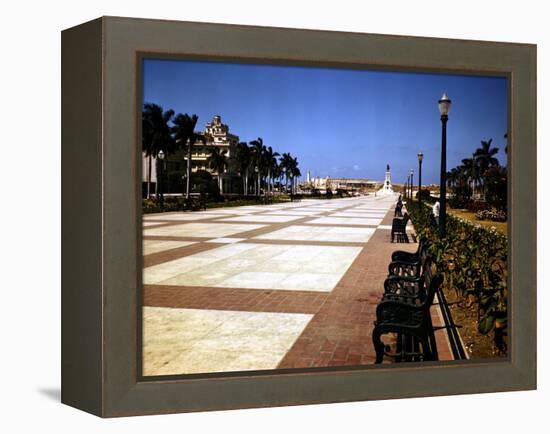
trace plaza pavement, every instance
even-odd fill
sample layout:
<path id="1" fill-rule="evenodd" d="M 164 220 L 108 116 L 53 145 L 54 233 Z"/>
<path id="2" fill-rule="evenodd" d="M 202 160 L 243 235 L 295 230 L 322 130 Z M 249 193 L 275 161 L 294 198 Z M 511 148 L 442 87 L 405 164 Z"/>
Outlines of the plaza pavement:
<path id="1" fill-rule="evenodd" d="M 375 356 L 371 338 L 376 306 L 383 292 L 383 284 L 392 252 L 397 249 L 415 251 L 418 244 L 390 244 L 390 230 L 396 196 L 369 197 L 315 200 L 270 205 L 214 209 L 209 211 L 144 215 L 143 224 L 143 301 L 143 375 L 161 375 L 372 364 Z M 439 330 L 436 334 L 440 359 L 451 359 L 445 333 Z M 432 315 L 436 325 L 441 323 L 439 308 L 433 306 Z"/>

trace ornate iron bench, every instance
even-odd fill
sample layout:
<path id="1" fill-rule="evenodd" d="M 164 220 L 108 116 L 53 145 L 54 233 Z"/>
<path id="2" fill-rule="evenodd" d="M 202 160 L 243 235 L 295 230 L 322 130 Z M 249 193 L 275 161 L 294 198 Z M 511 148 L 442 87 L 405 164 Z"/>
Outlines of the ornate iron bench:
<path id="1" fill-rule="evenodd" d="M 401 201 L 397 202 L 396 207 L 395 205 L 394 217 L 402 217 L 402 209 L 403 205 Z"/>
<path id="2" fill-rule="evenodd" d="M 420 238 L 418 247 L 416 252 L 409 252 L 401 250 L 397 250 L 393 252 L 391 257 L 392 261 L 417 261 L 419 257 L 421 249 L 424 244 L 428 242 L 425 236 Z"/>
<path id="3" fill-rule="evenodd" d="M 384 356 L 393 357 L 396 362 L 438 360 L 437 349 L 430 310 L 436 293 L 442 284 L 443 279 L 440 273 L 434 271 L 430 260 L 421 278 L 398 278 L 404 280 L 415 279 L 415 284 L 401 286 L 396 290 L 385 292 L 384 297 L 377 307 L 376 312 L 377 317 L 372 335 L 373 342 L 376 353 L 376 363 L 382 363 Z M 391 347 L 382 342 L 382 336 L 395 333 L 396 337 L 395 352 L 391 353 Z"/>
<path id="4" fill-rule="evenodd" d="M 427 255 L 421 266 L 422 274 L 411 276 L 403 276 L 389 275 L 384 282 L 384 293 L 381 301 L 396 299 L 407 301 L 419 299 L 422 300 L 426 298 L 426 280 L 431 278 L 433 271 L 433 261 L 431 256 Z"/>
<path id="5" fill-rule="evenodd" d="M 393 243 L 395 238 L 399 242 L 403 242 L 410 243 L 406 231 L 406 227 L 408 222 L 410 218 L 408 214 L 409 213 L 405 213 L 403 217 L 395 217 L 392 222 L 391 237 L 391 242 Z"/>
<path id="6" fill-rule="evenodd" d="M 388 276 L 420 276 L 423 268 L 424 263 L 429 254 L 429 249 L 430 245 L 425 238 L 420 239 L 418 248 L 416 252 L 412 253 L 400 250 L 393 252 L 392 257 L 392 261 L 388 266 Z"/>

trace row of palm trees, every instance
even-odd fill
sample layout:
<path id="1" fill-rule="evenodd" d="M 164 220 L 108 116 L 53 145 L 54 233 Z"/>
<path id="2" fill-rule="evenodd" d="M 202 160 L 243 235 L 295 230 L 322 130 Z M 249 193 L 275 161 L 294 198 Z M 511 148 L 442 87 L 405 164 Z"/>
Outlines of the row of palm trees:
<path id="1" fill-rule="evenodd" d="M 447 172 L 447 182 L 450 189 L 456 192 L 467 189 L 471 197 L 476 196 L 481 197 L 485 200 L 486 188 L 489 175 L 496 169 L 501 167 L 496 156 L 500 148 L 492 147 L 492 138 L 487 141 L 481 140 L 481 146 L 475 150 L 470 158 L 463 159 L 461 164 Z"/>
<path id="2" fill-rule="evenodd" d="M 272 147 L 264 145 L 262 138 L 258 138 L 247 143 L 243 142 L 238 143 L 234 153 L 229 157 L 227 151 L 212 146 L 207 162 L 208 167 L 217 173 L 219 191 L 223 194 L 223 187 L 222 176 L 230 165 L 235 168 L 242 181 L 244 195 L 252 194 L 260 195 L 262 188 L 262 183 L 266 188 L 266 194 L 272 194 L 276 179 L 281 186 L 284 178 L 286 190 L 290 187 L 290 193 L 294 192 L 297 179 L 301 176 L 297 158 L 288 153 L 280 154 L 274 151 Z M 143 151 L 148 160 L 147 197 L 151 195 L 151 172 L 152 158 L 156 157 L 161 151 L 167 156 L 172 155 L 181 149 L 186 157 L 186 193 L 189 198 L 193 146 L 198 142 L 207 143 L 213 139 L 204 133 L 195 131 L 198 115 L 177 114 L 172 110 L 164 110 L 161 106 L 151 103 L 146 103 L 143 108 L 142 119 L 142 141 Z"/>
<path id="3" fill-rule="evenodd" d="M 294 191 L 297 179 L 301 176 L 297 158 L 288 153 L 280 154 L 274 151 L 272 147 L 264 145 L 261 137 L 251 141 L 249 143 L 243 142 L 238 143 L 234 158 L 239 176 L 241 176 L 243 183 L 243 195 L 251 194 L 260 195 L 262 183 L 266 188 L 266 194 L 273 194 L 276 179 L 279 185 L 283 185 L 282 179 L 284 179 L 285 190 L 290 189 L 291 194 Z M 251 186 L 249 185 L 251 180 L 255 183 Z"/>
<path id="4" fill-rule="evenodd" d="M 191 157 L 193 145 L 198 141 L 206 141 L 205 135 L 194 131 L 198 120 L 198 116 L 178 113 L 177 115 L 173 110 L 164 110 L 160 105 L 149 103 L 145 103 L 142 113 L 142 150 L 148 160 L 147 185 L 147 197 L 151 197 L 151 187 L 152 159 L 160 154 L 161 150 L 167 156 L 173 154 L 181 148 L 187 156 L 187 191 L 189 191 L 189 183 L 191 171 Z"/>

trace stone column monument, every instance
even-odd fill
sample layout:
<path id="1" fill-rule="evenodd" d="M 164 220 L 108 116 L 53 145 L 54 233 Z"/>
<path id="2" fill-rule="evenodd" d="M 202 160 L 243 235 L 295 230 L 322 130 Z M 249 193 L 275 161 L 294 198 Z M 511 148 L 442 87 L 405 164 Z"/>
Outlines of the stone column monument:
<path id="1" fill-rule="evenodd" d="M 394 193 L 392 186 L 391 177 L 390 167 L 389 164 L 387 164 L 384 183 L 382 188 L 379 190 L 378 194 L 381 195 L 389 195 Z"/>

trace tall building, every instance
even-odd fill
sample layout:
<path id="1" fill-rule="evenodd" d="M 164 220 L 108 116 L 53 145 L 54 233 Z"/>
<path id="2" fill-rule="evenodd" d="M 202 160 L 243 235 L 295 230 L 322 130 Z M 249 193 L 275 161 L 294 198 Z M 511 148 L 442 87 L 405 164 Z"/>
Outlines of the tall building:
<path id="1" fill-rule="evenodd" d="M 216 180 L 221 176 L 221 185 L 223 193 L 242 193 L 242 184 L 234 161 L 230 158 L 234 156 L 236 147 L 239 142 L 239 136 L 230 133 L 228 125 L 222 123 L 221 115 L 215 115 L 211 122 L 206 123 L 203 133 L 207 140 L 206 142 L 197 141 L 193 147 L 192 154 L 192 164 L 191 169 L 193 173 L 201 170 L 209 172 Z M 181 150 L 174 155 L 169 157 L 166 163 L 166 168 L 169 179 L 166 179 L 165 192 L 172 192 L 173 186 L 170 180 L 177 174 L 181 177 L 185 176 L 187 156 Z M 227 162 L 225 173 L 219 174 L 213 169 L 208 166 L 208 160 L 214 147 L 224 151 Z M 142 176 L 144 197 L 146 194 L 149 169 L 149 159 L 143 155 Z M 157 171 L 156 159 L 152 156 L 151 161 L 151 193 L 155 193 L 156 189 Z M 176 181 L 176 185 L 183 186 L 181 179 Z"/>
<path id="2" fill-rule="evenodd" d="M 239 176 L 235 161 L 231 158 L 235 156 L 236 147 L 239 142 L 239 136 L 230 133 L 228 125 L 222 123 L 221 115 L 215 115 L 212 120 L 205 125 L 204 136 L 208 138 L 207 143 L 199 142 L 194 145 L 192 156 L 192 171 L 204 170 L 210 173 L 217 179 L 221 176 L 220 187 L 221 192 L 225 194 L 230 193 L 242 193 L 242 182 Z M 225 171 L 221 174 L 208 166 L 208 159 L 213 148 L 218 148 L 223 151 L 226 158 L 227 164 Z"/>
<path id="3" fill-rule="evenodd" d="M 210 140 L 205 143 L 197 142 L 193 148 L 192 159 L 192 171 L 205 170 L 216 176 L 218 175 L 215 171 L 209 168 L 207 164 L 207 160 L 211 153 L 211 148 L 219 148 L 225 152 L 225 156 L 229 159 L 235 153 L 235 148 L 239 141 L 239 136 L 230 133 L 227 125 L 222 123 L 220 114 L 213 117 L 212 121 L 207 123 L 205 127 L 204 133 Z M 228 167 L 227 173 L 231 172 Z"/>
<path id="4" fill-rule="evenodd" d="M 322 194 L 325 194 L 330 189 L 333 193 L 340 190 L 341 191 L 346 191 L 350 193 L 366 193 L 376 188 L 381 183 L 363 178 L 335 178 L 327 177 L 323 178 L 319 177 L 312 177 L 299 185 L 300 189 L 304 191 L 317 190 Z M 310 174 L 308 170 L 308 175 Z"/>

